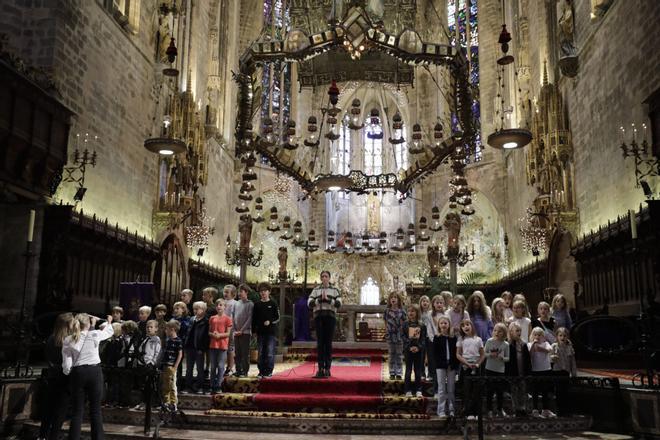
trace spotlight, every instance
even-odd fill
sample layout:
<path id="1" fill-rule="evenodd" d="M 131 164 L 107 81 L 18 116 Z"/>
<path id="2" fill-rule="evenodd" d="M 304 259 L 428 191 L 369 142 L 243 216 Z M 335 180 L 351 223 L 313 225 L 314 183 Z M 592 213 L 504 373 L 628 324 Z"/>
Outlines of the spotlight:
<path id="1" fill-rule="evenodd" d="M 82 201 L 87 190 L 87 188 L 83 187 L 79 187 L 76 192 L 73 198 L 76 201 Z"/>

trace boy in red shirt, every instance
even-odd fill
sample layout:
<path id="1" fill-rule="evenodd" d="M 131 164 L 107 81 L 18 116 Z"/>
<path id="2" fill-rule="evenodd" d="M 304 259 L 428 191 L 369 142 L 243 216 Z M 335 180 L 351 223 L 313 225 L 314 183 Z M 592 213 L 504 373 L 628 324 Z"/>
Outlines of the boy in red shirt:
<path id="1" fill-rule="evenodd" d="M 221 298 L 216 301 L 216 306 L 217 314 L 211 317 L 209 321 L 209 335 L 210 339 L 209 352 L 211 368 L 210 374 L 211 388 L 211 393 L 214 394 L 221 392 L 221 381 L 224 372 L 229 342 L 229 333 L 232 326 L 232 319 L 224 314 L 225 300 Z"/>

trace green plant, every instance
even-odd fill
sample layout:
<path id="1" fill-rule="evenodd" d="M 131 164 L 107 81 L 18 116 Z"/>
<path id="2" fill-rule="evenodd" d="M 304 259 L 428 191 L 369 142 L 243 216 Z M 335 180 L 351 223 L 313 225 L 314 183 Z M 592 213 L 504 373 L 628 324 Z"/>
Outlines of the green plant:
<path id="1" fill-rule="evenodd" d="M 470 285 L 471 284 L 477 284 L 484 283 L 487 278 L 487 274 L 477 271 L 472 271 L 462 275 L 461 283 Z"/>

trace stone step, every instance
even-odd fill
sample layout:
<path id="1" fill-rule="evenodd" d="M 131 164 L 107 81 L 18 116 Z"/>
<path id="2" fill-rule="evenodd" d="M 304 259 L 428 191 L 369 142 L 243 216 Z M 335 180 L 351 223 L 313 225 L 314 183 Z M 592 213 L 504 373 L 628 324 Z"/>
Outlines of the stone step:
<path id="1" fill-rule="evenodd" d="M 227 410 L 216 410 L 211 414 L 197 410 L 188 410 L 182 415 L 178 415 L 163 429 L 159 431 L 160 438 L 173 438 L 188 439 L 213 438 L 213 431 L 243 431 L 277 433 L 322 434 L 439 435 L 457 435 L 468 429 L 475 436 L 477 427 L 476 421 L 467 421 L 461 418 L 449 419 L 419 415 L 395 414 L 316 414 L 282 413 L 255 411 L 242 412 Z M 537 418 L 506 418 L 484 419 L 484 428 L 488 434 L 506 434 L 542 432 L 571 432 L 588 430 L 591 425 L 591 417 L 575 416 L 566 418 L 543 419 Z M 105 436 L 109 439 L 127 439 L 143 435 L 144 412 L 131 410 L 105 409 L 103 413 Z M 24 431 L 24 438 L 36 438 L 38 431 L 38 422 L 28 422 Z M 152 434 L 160 416 L 155 412 L 152 416 Z M 83 438 L 89 438 L 89 427 L 85 424 Z"/>

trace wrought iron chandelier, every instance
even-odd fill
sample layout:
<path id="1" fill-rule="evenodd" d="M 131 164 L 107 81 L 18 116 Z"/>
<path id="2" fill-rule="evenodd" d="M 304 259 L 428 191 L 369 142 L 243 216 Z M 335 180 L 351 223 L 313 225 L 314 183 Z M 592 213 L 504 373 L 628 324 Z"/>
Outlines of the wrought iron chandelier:
<path id="1" fill-rule="evenodd" d="M 249 174 L 259 155 L 280 172 L 296 180 L 306 195 L 339 190 L 361 194 L 373 191 L 392 190 L 402 199 L 408 197 L 413 186 L 435 171 L 444 160 L 475 141 L 475 132 L 471 107 L 471 91 L 468 79 L 468 65 L 464 54 L 450 45 L 424 42 L 415 31 L 407 29 L 396 35 L 387 33 L 381 25 L 374 25 L 362 8 L 355 6 L 348 10 L 342 21 L 332 21 L 324 31 L 309 35 L 300 29 L 293 29 L 280 36 L 269 36 L 251 45 L 241 58 L 240 72 L 233 76 L 238 85 L 239 101 L 236 124 L 236 153 L 245 166 L 244 174 Z M 259 73 L 267 69 L 278 71 L 285 62 L 300 63 L 312 60 L 328 52 L 334 57 L 341 51 L 347 51 L 353 59 L 363 58 L 369 53 L 378 53 L 401 65 L 422 66 L 433 65 L 446 67 L 451 78 L 451 104 L 457 119 L 452 135 L 446 136 L 439 121 L 428 135 L 419 122 L 413 124 L 409 142 L 403 132 L 404 121 L 399 113 L 381 116 L 378 109 L 364 110 L 359 99 L 353 99 L 345 110 L 338 107 L 341 91 L 335 80 L 330 81 L 326 103 L 319 107 L 320 114 L 309 114 L 302 125 L 287 117 L 280 106 L 277 113 L 262 115 L 260 121 L 256 116 L 261 98 L 271 90 L 264 91 L 259 79 L 264 77 Z M 374 173 L 356 169 L 341 173 L 323 167 L 323 157 L 340 137 L 339 130 L 345 127 L 352 131 L 360 131 L 371 139 L 384 139 L 383 131 L 374 128 L 382 124 L 388 128 L 389 134 L 384 140 L 393 146 L 408 143 L 408 151 L 414 158 L 409 166 L 396 173 Z M 237 212 L 248 212 L 248 201 L 241 196 Z M 460 187 L 456 198 L 463 201 L 468 194 Z M 298 125 L 305 126 L 305 134 L 299 134 Z"/>

